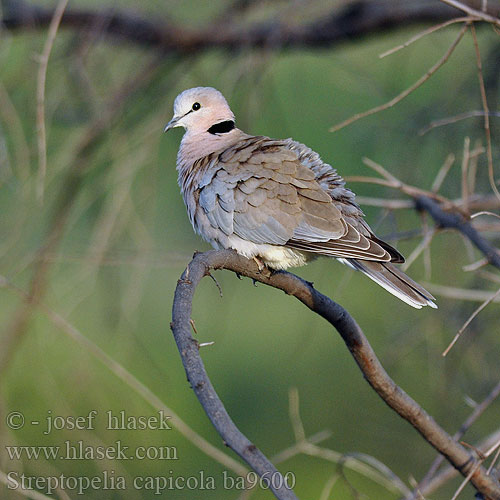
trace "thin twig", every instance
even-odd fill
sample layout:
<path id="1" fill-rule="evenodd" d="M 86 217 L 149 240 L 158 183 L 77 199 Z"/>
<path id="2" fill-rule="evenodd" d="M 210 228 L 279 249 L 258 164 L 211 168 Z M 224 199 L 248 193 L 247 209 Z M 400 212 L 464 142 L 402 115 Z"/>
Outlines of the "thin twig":
<path id="1" fill-rule="evenodd" d="M 475 142 L 475 147 L 470 153 L 470 163 L 468 185 L 469 183 L 469 192 L 474 193 L 476 189 L 476 185 L 478 166 L 479 156 L 483 154 L 485 150 L 482 146 L 481 142 L 478 138 Z M 494 194 L 493 196 L 500 202 Z"/>
<path id="2" fill-rule="evenodd" d="M 500 296 L 500 288 L 495 293 L 480 305 L 471 315 L 457 333 L 452 341 L 441 355 L 445 357 L 458 340 L 467 327 L 472 321 L 484 308 L 498 297 Z"/>
<path id="3" fill-rule="evenodd" d="M 373 206 L 383 208 L 390 210 L 410 209 L 414 208 L 414 204 L 411 200 L 395 199 L 390 199 L 360 196 L 356 196 L 356 201 L 361 205 Z"/>
<path id="4" fill-rule="evenodd" d="M 487 300 L 491 297 L 491 291 L 481 290 L 466 289 L 454 287 L 440 285 L 432 283 L 424 283 L 425 287 L 429 289 L 434 294 L 456 300 L 479 302 L 483 302 Z M 493 303 L 500 303 L 500 299 L 494 299 Z"/>
<path id="5" fill-rule="evenodd" d="M 500 215 L 497 214 L 489 211 L 481 211 L 471 215 L 470 218 L 473 219 L 479 216 L 481 216 L 486 215 L 495 217 L 500 219 Z"/>
<path id="6" fill-rule="evenodd" d="M 494 466 L 500 455 L 500 448 L 498 448 L 496 453 L 492 461 L 487 470 L 487 474 L 490 474 Z"/>
<path id="7" fill-rule="evenodd" d="M 498 439 L 497 442 L 492 445 L 484 454 L 485 458 L 488 458 L 494 451 L 500 447 L 500 439 Z"/>
<path id="8" fill-rule="evenodd" d="M 469 118 L 476 117 L 484 117 L 485 115 L 484 110 L 475 110 L 461 113 L 457 115 L 433 121 L 428 125 L 418 131 L 418 135 L 421 136 L 425 135 L 426 133 L 435 128 L 455 123 Z M 489 116 L 494 117 L 500 117 L 500 112 L 489 111 Z"/>
<path id="9" fill-rule="evenodd" d="M 481 269 L 478 273 L 479 276 L 489 281 L 491 281 L 495 283 L 500 283 L 500 275 L 487 271 Z"/>
<path id="10" fill-rule="evenodd" d="M 478 79 L 479 81 L 481 96 L 484 112 L 484 127 L 486 138 L 488 165 L 488 174 L 490 185 L 496 196 L 500 199 L 500 193 L 496 185 L 493 166 L 493 158 L 491 138 L 491 133 L 489 119 L 489 112 L 483 75 L 481 58 L 475 28 L 472 23 L 470 27 L 473 39 L 476 57 Z"/>
<path id="11" fill-rule="evenodd" d="M 401 101 L 427 81 L 428 79 L 446 63 L 458 44 L 460 42 L 468 28 L 468 23 L 460 30 L 459 34 L 441 59 L 433 66 L 418 80 L 412 85 L 392 99 L 384 104 L 375 107 L 369 110 L 355 115 L 339 124 L 334 126 L 329 129 L 330 132 L 335 132 L 357 121 L 362 118 L 369 116 L 392 107 Z"/>
<path id="12" fill-rule="evenodd" d="M 484 258 L 481 259 L 475 262 L 462 267 L 462 271 L 468 272 L 475 271 L 489 264 L 488 259 Z"/>
<path id="13" fill-rule="evenodd" d="M 424 37 L 439 30 L 452 24 L 464 22 L 469 22 L 478 20 L 477 17 L 466 16 L 463 17 L 452 19 L 426 29 L 412 37 L 408 41 L 389 50 L 379 55 L 379 58 L 383 58 L 405 48 Z"/>
<path id="14" fill-rule="evenodd" d="M 334 486 L 337 481 L 339 477 L 339 473 L 335 473 L 328 479 L 324 486 L 320 496 L 319 500 L 327 500 L 329 499 Z"/>
<path id="15" fill-rule="evenodd" d="M 300 442 L 305 441 L 305 433 L 301 418 L 300 419 L 299 404 L 299 395 L 297 387 L 291 387 L 289 390 L 289 411 L 290 419 L 296 442 Z"/>
<path id="16" fill-rule="evenodd" d="M 475 467 L 475 469 L 479 468 L 482 463 L 500 446 L 500 441 L 496 442 L 484 455 L 479 457 L 479 460 Z M 451 500 L 456 500 L 460 493 L 465 487 L 470 480 L 475 470 L 471 470 L 471 471 L 464 480 L 460 486 L 455 493 Z M 488 475 L 488 470 L 487 473 Z"/>
<path id="17" fill-rule="evenodd" d="M 468 200 L 469 196 L 468 185 L 468 171 L 470 155 L 470 139 L 467 135 L 464 140 L 463 156 L 462 160 L 461 169 L 461 190 L 464 210 L 468 213 Z"/>
<path id="18" fill-rule="evenodd" d="M 431 233 L 429 244 L 424 247 L 424 254 L 423 256 L 425 273 L 424 275 L 426 280 L 430 280 L 432 273 L 432 258 L 431 254 L 430 243 L 434 234 L 436 234 L 436 230 L 429 230 L 427 218 L 422 214 L 422 219 L 423 221 L 422 226 L 425 234 Z"/>
<path id="19" fill-rule="evenodd" d="M 398 180 L 394 181 L 374 177 L 360 176 L 346 176 L 345 179 L 348 182 L 359 182 L 379 185 L 396 189 L 414 198 L 416 198 L 420 196 L 428 198 L 444 204 L 449 207 L 458 209 L 458 205 L 452 201 L 447 199 L 439 194 L 424 190 L 404 183 Z"/>
<path id="20" fill-rule="evenodd" d="M 461 10 L 467 14 L 474 17 L 481 19 L 481 20 L 495 25 L 500 27 L 500 19 L 494 17 L 490 15 L 485 12 L 477 10 L 459 1 L 455 0 L 439 0 L 443 3 L 445 3 L 451 6 Z"/>
<path id="21" fill-rule="evenodd" d="M 444 163 L 435 178 L 431 187 L 431 191 L 436 194 L 440 189 L 449 171 L 453 165 L 455 160 L 455 155 L 451 152 L 447 157 Z"/>
<path id="22" fill-rule="evenodd" d="M 406 259 L 406 261 L 402 267 L 403 270 L 406 271 L 418 257 L 421 253 L 428 249 L 433 238 L 436 233 L 436 229 L 433 229 L 425 231 L 424 236 L 419 244 Z"/>
<path id="23" fill-rule="evenodd" d="M 40 55 L 37 79 L 37 88 L 36 92 L 37 102 L 37 111 L 36 115 L 37 131 L 38 159 L 39 159 L 37 183 L 37 199 L 41 202 L 43 202 L 47 161 L 46 142 L 45 115 L 45 86 L 48 62 L 61 20 L 69 0 L 60 0 L 56 8 L 51 22 L 49 28 L 47 37 L 42 54 Z"/>
<path id="24" fill-rule="evenodd" d="M 365 165 L 370 168 L 395 185 L 402 185 L 402 182 L 381 165 L 367 157 L 363 157 L 362 160 Z"/>
<path id="25" fill-rule="evenodd" d="M 456 500 L 459 495 L 461 492 L 469 482 L 471 480 L 472 476 L 481 465 L 482 461 L 481 459 L 469 473 L 465 478 L 451 499 L 452 500 Z"/>
<path id="26" fill-rule="evenodd" d="M 272 457 L 272 461 L 275 463 L 281 463 L 290 459 L 302 453 L 302 442 L 299 443 L 295 442 L 295 443 L 279 452 Z M 312 435 L 306 437 L 306 442 L 314 444 L 318 444 L 328 439 L 332 436 L 332 432 L 329 430 L 324 430 Z M 365 473 L 359 468 L 351 468 L 362 474 Z"/>

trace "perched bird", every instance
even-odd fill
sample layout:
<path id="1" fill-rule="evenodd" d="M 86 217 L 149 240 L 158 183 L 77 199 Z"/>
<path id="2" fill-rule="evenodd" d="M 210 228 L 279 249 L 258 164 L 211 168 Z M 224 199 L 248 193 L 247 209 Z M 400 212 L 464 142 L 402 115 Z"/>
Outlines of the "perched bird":
<path id="1" fill-rule="evenodd" d="M 291 139 L 277 140 L 268 137 L 248 135 L 235 126 L 235 118 L 226 100 L 220 92 L 211 87 L 198 87 L 186 90 L 177 96 L 174 103 L 174 115 L 165 128 L 165 132 L 174 127 L 184 127 L 186 131 L 182 139 L 177 157 L 178 180 L 191 223 L 196 231 L 216 249 L 233 249 L 243 256 L 256 259 L 272 269 L 279 270 L 303 265 L 316 256 L 321 255 L 335 258 L 354 269 L 362 272 L 395 296 L 416 309 L 426 305 L 436 308 L 433 296 L 392 264 L 404 262 L 404 258 L 398 251 L 376 237 L 368 225 L 352 191 L 345 187 L 345 182 L 332 166 L 323 162 L 318 154 L 306 146 Z"/>

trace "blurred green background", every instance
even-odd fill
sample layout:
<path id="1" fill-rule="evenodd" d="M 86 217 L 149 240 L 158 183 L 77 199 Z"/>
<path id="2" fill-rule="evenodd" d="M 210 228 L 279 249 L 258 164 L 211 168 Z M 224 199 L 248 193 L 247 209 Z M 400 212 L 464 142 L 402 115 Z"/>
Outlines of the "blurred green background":
<path id="1" fill-rule="evenodd" d="M 105 412 L 125 410 L 129 415 L 157 415 L 157 410 L 68 333 L 70 329 L 44 310 L 55 312 L 127 370 L 209 443 L 238 460 L 222 443 L 190 389 L 169 327 L 171 305 L 176 282 L 195 250 L 209 249 L 189 225 L 177 183 L 175 161 L 181 130 L 162 135 L 163 126 L 171 118 L 173 100 L 180 91 L 198 85 L 217 87 L 227 97 L 241 128 L 250 133 L 294 138 L 310 146 L 345 176 L 374 174 L 361 163 L 364 156 L 381 164 L 405 182 L 428 190 L 449 153 L 457 158 L 441 192 L 452 199 L 460 196 L 460 165 L 465 136 L 484 142 L 483 118 L 472 118 L 419 135 L 418 131 L 436 119 L 482 109 L 471 36 L 467 33 L 447 64 L 422 87 L 392 109 L 366 118 L 332 135 L 327 129 L 354 114 L 387 101 L 417 80 L 443 55 L 461 28 L 450 26 L 382 60 L 377 55 L 403 42 L 426 26 L 399 29 L 321 49 L 210 51 L 174 57 L 130 44 L 60 28 L 49 60 L 46 85 L 47 170 L 43 202 L 36 197 L 38 163 L 36 119 L 37 56 L 46 42 L 47 31 L 0 31 L 0 317 L 2 332 L 0 349 L 10 353 L 10 333 L 25 319 L 26 325 L 1 374 L 1 471 L 43 476 L 101 476 L 107 470 L 131 483 L 136 476 L 199 477 L 201 471 L 215 478 L 217 490 L 165 489 L 162 499 L 237 499 L 242 492 L 221 487 L 224 467 L 179 433 L 172 418 L 172 430 L 106 430 Z M 236 424 L 269 458 L 295 444 L 289 412 L 289 390 L 296 387 L 300 398 L 300 412 L 307 437 L 328 429 L 332 434 L 318 446 L 343 454 L 366 454 L 384 464 L 408 486 L 413 478 L 420 479 L 436 455 L 427 443 L 380 400 L 364 380 L 337 333 L 292 298 L 227 272 L 216 272 L 223 298 L 211 280 L 204 280 L 197 291 L 193 314 L 199 342 L 216 342 L 201 353 L 212 382 Z M 321 259 L 295 272 L 348 309 L 364 330 L 389 374 L 452 434 L 498 381 L 498 304 L 484 309 L 446 359 L 440 355 L 477 304 L 438 296 L 439 309 L 414 310 L 335 261 Z M 296 475 L 296 494 L 303 499 L 398 499 L 401 495 L 363 474 L 318 456 L 296 455 L 277 466 Z M 62 445 L 67 440 L 96 445 L 175 446 L 178 460 L 58 460 L 10 458 L 5 445 Z M 456 233 L 438 233 L 431 245 L 432 274 L 426 276 L 421 255 L 408 271 L 414 279 L 448 286 L 494 290 L 495 285 L 461 267 L 480 258 Z M 102 1 L 70 1 L 68 7 L 133 8 L 137 15 L 195 29 L 216 19 L 229 3 L 224 1 Z M 422 240 L 422 219 L 412 210 L 390 212 L 367 206 L 363 209 L 376 232 L 408 256 Z M 327 9 L 325 2 L 264 2 L 233 24 L 273 20 L 281 12 L 298 16 Z M 485 26 L 478 33 L 487 83 L 498 80 L 498 35 Z M 42 427 L 47 416 L 87 415 L 92 409 L 98 412 L 95 429 L 61 429 L 44 436 Z M 129 488 L 125 491 L 86 490 L 85 499 L 158 499 L 154 491 Z M 497 428 L 499 402 L 493 404 L 465 437 L 473 444 Z M 42 268 L 43 307 L 26 307 L 7 281 L 27 292 Z M 361 196 L 402 199 L 402 193 L 369 184 L 353 183 L 349 186 Z M 52 228 L 61 224 L 61 238 L 45 254 L 46 267 L 38 258 Z M 27 424 L 20 430 L 7 429 L 5 417 L 15 410 L 24 414 Z M 477 189 L 489 192 L 484 155 L 479 159 Z M 448 499 L 461 480 L 457 478 L 430 497 Z M 0 498 L 20 498 L 3 483 Z M 497 86 L 487 87 L 492 104 L 499 98 Z M 273 498 L 269 492 L 255 489 L 251 498 Z M 56 498 L 77 498 L 75 491 L 53 493 Z M 338 476 L 328 497 L 325 486 Z M 493 134 L 494 155 L 498 159 L 498 145 Z"/>

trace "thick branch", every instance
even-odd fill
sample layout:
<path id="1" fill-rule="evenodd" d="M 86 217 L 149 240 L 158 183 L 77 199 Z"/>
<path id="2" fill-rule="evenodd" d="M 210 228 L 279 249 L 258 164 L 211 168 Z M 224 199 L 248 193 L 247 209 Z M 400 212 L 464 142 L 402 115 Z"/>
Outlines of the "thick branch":
<path id="1" fill-rule="evenodd" d="M 426 196 L 420 196 L 415 199 L 416 207 L 419 210 L 428 212 L 440 228 L 448 228 L 455 229 L 461 233 L 473 243 L 484 255 L 492 265 L 500 269 L 500 252 L 474 228 L 471 223 L 460 214 L 456 212 L 447 212 L 442 209 L 439 203 Z"/>
<path id="2" fill-rule="evenodd" d="M 194 29 L 173 27 L 166 18 L 160 22 L 125 11 L 109 10 L 66 9 L 60 26 L 79 31 L 98 31 L 110 37 L 169 52 L 188 52 L 216 48 L 234 49 L 266 46 L 283 47 L 330 46 L 340 42 L 370 34 L 422 23 L 438 23 L 463 15 L 462 10 L 431 0 L 417 0 L 405 2 L 395 2 L 391 0 L 358 0 L 333 10 L 329 15 L 307 25 L 292 25 L 286 22 L 263 22 L 246 26 L 244 22 L 229 22 L 226 18 L 218 20 L 207 27 Z M 21 0 L 1 0 L 3 15 L 0 25 L 9 30 L 38 29 L 47 27 L 53 16 L 53 9 L 29 4 Z M 498 5 L 488 6 L 490 16 L 498 16 Z M 470 0 L 467 4 L 475 8 L 479 2 Z"/>
<path id="3" fill-rule="evenodd" d="M 171 326 L 190 384 L 207 414 L 226 444 L 242 457 L 257 473 L 276 471 L 260 451 L 245 438 L 233 423 L 216 393 L 206 373 L 200 356 L 197 342 L 191 337 L 190 322 L 194 292 L 201 279 L 209 274 L 210 269 L 227 269 L 283 291 L 295 297 L 334 326 L 342 337 L 364 376 L 377 393 L 389 406 L 406 420 L 465 477 L 472 471 L 471 482 L 477 490 L 492 500 L 500 500 L 500 485 L 479 466 L 473 455 L 450 436 L 409 396 L 388 376 L 360 328 L 345 309 L 314 289 L 312 285 L 292 274 L 285 272 L 270 273 L 266 270 L 260 271 L 255 263 L 229 250 L 206 252 L 195 256 L 178 282 L 173 305 L 173 320 Z M 274 491 L 277 498 L 296 498 L 291 491 Z"/>

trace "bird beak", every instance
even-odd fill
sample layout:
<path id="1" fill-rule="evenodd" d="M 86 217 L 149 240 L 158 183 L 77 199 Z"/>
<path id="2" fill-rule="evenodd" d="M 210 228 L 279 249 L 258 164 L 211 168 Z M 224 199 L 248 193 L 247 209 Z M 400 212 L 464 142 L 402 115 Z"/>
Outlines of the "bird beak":
<path id="1" fill-rule="evenodd" d="M 171 129 L 176 127 L 179 126 L 178 121 L 183 117 L 178 116 L 174 116 L 167 124 L 164 129 L 164 132 L 166 132 Z"/>

